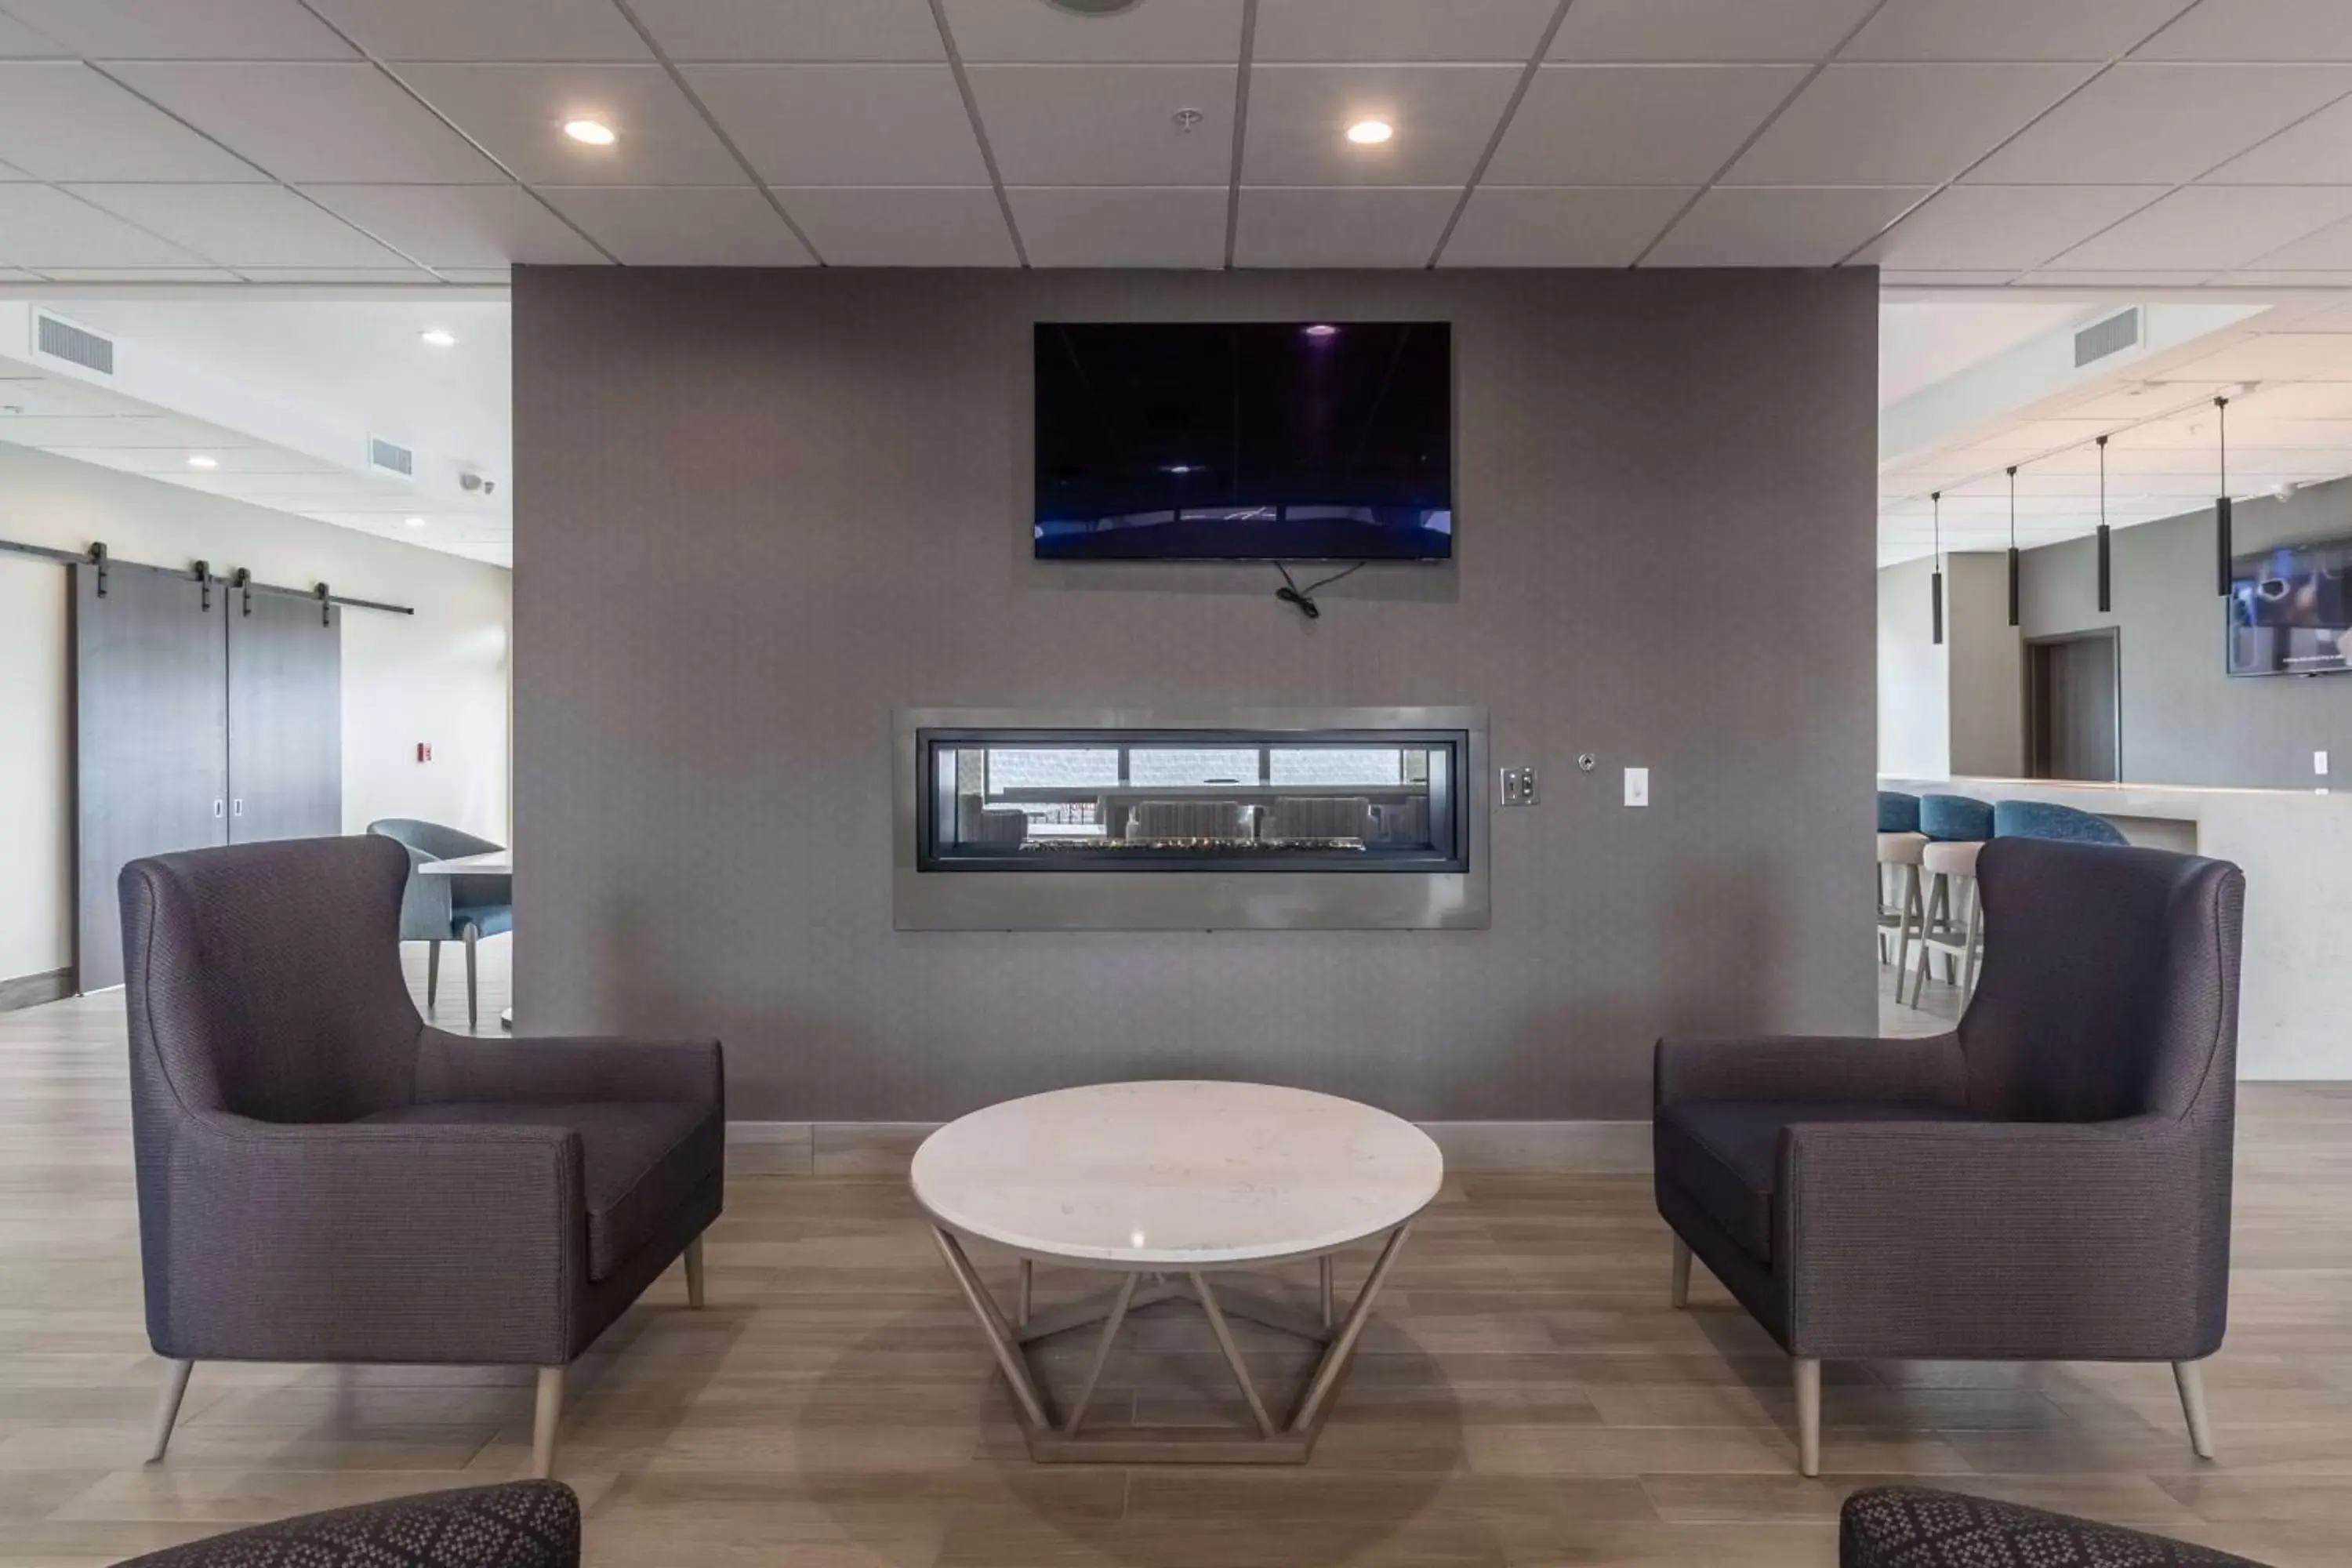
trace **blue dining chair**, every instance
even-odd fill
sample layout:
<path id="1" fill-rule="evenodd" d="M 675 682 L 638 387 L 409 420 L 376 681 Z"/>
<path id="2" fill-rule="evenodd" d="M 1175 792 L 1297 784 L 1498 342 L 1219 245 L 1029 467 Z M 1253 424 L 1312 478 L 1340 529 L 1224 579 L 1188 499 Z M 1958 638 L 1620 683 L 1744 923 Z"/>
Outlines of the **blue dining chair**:
<path id="1" fill-rule="evenodd" d="M 1919 1007 L 1934 954 L 1941 953 L 1946 961 L 1947 980 L 1959 986 L 1964 996 L 1972 990 L 1982 925 L 1974 902 L 1976 858 L 1979 847 L 1993 835 L 1993 807 L 1980 799 L 1942 793 L 1921 797 L 1921 828 L 1927 841 L 1921 852 L 1924 912 L 1922 938 L 1909 1005 Z"/>
<path id="2" fill-rule="evenodd" d="M 398 841 L 407 852 L 411 865 L 401 908 L 400 941 L 428 942 L 427 1008 L 436 1003 L 440 945 L 445 941 L 460 941 L 465 945 L 469 1030 L 478 1025 L 478 1009 L 476 942 L 481 938 L 501 934 L 512 930 L 512 878 L 510 873 L 457 876 L 424 876 L 417 868 L 433 861 L 500 850 L 505 847 L 443 825 L 411 819 L 383 819 L 370 824 L 368 833 Z"/>
<path id="3" fill-rule="evenodd" d="M 1878 791 L 1876 856 L 1876 933 L 1881 963 L 1895 960 L 1898 980 L 1907 965 L 1908 950 L 1921 913 L 1919 874 L 1921 851 L 1927 841 L 1919 831 L 1920 797 L 1901 791 Z M 1889 902 L 1889 871 L 1899 870 L 1894 902 Z"/>
<path id="4" fill-rule="evenodd" d="M 2111 822 L 2097 815 L 2063 805 L 2032 801 L 2010 800 L 1998 803 L 1993 809 L 1993 836 L 1997 837 L 2028 837 L 2079 843 L 2118 846 L 2127 845 L 2127 839 Z"/>

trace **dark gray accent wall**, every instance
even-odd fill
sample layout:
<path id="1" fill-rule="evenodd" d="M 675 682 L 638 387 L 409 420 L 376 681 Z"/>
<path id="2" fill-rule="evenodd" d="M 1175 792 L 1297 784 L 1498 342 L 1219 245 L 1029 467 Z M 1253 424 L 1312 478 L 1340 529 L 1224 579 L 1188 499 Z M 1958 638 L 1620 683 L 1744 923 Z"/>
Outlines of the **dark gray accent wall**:
<path id="1" fill-rule="evenodd" d="M 2225 601 L 2217 594 L 2214 516 L 2210 508 L 2179 518 L 2116 530 L 2111 538 L 2112 614 L 2101 616 L 2095 608 L 2095 542 L 2089 538 L 2028 551 L 2022 562 L 2021 631 L 2029 638 L 2113 626 L 2119 631 L 2123 779 L 2132 782 L 2254 787 L 2311 787 L 2313 751 L 2329 749 L 2341 767 L 2352 769 L 2352 675 L 2231 679 L 2224 673 Z M 2233 507 L 2234 547 L 2244 554 L 2280 544 L 2352 536 L 2352 480 L 2302 489 L 2290 499 L 2245 500 Z"/>
<path id="2" fill-rule="evenodd" d="M 728 1045 L 731 1116 L 758 1120 L 931 1120 L 1051 1086 L 1140 1076 L 1236 1076 L 1324 1088 L 1426 1120 L 1642 1116 L 1656 1035 L 1760 1029 L 1869 1031 L 1876 992 L 1862 924 L 1872 785 L 1876 288 L 1870 272 L 960 273 L 518 268 L 515 287 L 517 1000 L 525 1031 L 713 1032 Z M 1493 816 L 1493 928 L 1450 932 L 898 933 L 891 922 L 890 710 L 907 705 L 1481 705 L 1490 709 L 1494 761 L 1543 769 L 1542 805 Z M 1040 565 L 1028 558 L 1030 328 L 1035 320 L 1449 319 L 1457 360 L 1457 564 L 1373 567 L 1327 591 L 1315 623 L 1274 600 L 1271 567 Z M 1620 769 L 1652 768 L 1653 806 L 1622 807 Z"/>

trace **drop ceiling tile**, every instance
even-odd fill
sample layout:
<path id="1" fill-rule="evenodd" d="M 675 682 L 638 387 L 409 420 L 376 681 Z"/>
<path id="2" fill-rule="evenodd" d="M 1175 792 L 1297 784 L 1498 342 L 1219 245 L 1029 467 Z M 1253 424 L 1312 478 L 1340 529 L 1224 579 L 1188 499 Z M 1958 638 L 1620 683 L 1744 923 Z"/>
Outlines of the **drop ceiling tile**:
<path id="1" fill-rule="evenodd" d="M 814 261 L 762 193 L 749 186 L 542 187 L 541 195 L 625 266 L 796 266 Z"/>
<path id="2" fill-rule="evenodd" d="M 662 68 L 655 65 L 424 64 L 403 67 L 400 74 L 426 100 L 518 176 L 530 183 L 640 184 L 745 183 L 740 168 Z M 592 119 L 613 128 L 618 139 L 610 146 L 592 147 L 567 138 L 561 127 L 576 119 Z"/>
<path id="3" fill-rule="evenodd" d="M 777 195 L 827 265 L 858 267 L 927 267 L 1013 266 L 1017 258 L 993 190 L 984 187 L 902 187 L 778 189 Z"/>
<path id="4" fill-rule="evenodd" d="M 267 181 L 265 174 L 84 65 L 72 62 L 0 63 L 0 158 L 40 179 L 56 181 Z"/>
<path id="5" fill-rule="evenodd" d="M 506 182 L 498 167 L 372 64 L 205 63 L 136 63 L 114 68 L 124 82 L 279 178 L 290 182 L 463 184 Z"/>
<path id="6" fill-rule="evenodd" d="M 1922 270 L 1882 268 L 1879 279 L 1882 289 L 1978 289 L 2004 286 L 2013 281 L 2017 271 L 2012 268 L 1990 270 Z"/>
<path id="7" fill-rule="evenodd" d="M 502 287 L 510 283 L 511 274 L 509 268 L 437 267 L 436 270 L 446 282 L 453 285 Z"/>
<path id="8" fill-rule="evenodd" d="M 1009 186 L 1006 193 L 1031 265 L 1040 267 L 1214 268 L 1223 266 L 1229 197 L 1225 185 L 1193 188 L 1159 187 Z"/>
<path id="9" fill-rule="evenodd" d="M 347 284 L 356 286 L 382 284 L 407 284 L 428 285 L 440 281 L 433 273 L 415 268 L 286 268 L 245 266 L 236 269 L 249 282 L 267 284 Z"/>
<path id="10" fill-rule="evenodd" d="M 2084 82 L 2095 67 L 2069 64 L 1936 64 L 1829 65 L 1804 88 L 1725 176 L 1727 183 L 1745 184 L 1874 184 L 1938 183 L 1950 180 Z"/>
<path id="11" fill-rule="evenodd" d="M 2163 186 L 1962 185 L 1948 187 L 1914 211 L 1860 258 L 1887 268 L 1919 269 L 2007 268 L 2013 272 L 2037 267 L 2167 194 Z"/>
<path id="12" fill-rule="evenodd" d="M 2352 60 L 2352 9 L 2338 0 L 2203 0 L 2138 51 L 2139 58 L 2208 60 Z"/>
<path id="13" fill-rule="evenodd" d="M 1555 60 L 1603 61 L 1814 61 L 1825 57 L 1870 11 L 1877 0 L 1575 0 L 1556 38 L 1549 57 Z"/>
<path id="14" fill-rule="evenodd" d="M 0 185 L 0 256 L 15 266 L 39 271 L 58 268 L 127 267 L 200 267 L 208 261 L 53 187 L 35 184 Z"/>
<path id="15" fill-rule="evenodd" d="M 70 52 L 48 37 L 5 15 L 0 15 L 0 59 L 36 58 L 51 58 L 64 57 Z"/>
<path id="16" fill-rule="evenodd" d="M 1244 5 L 1241 0 L 1160 0 L 1104 16 L 1077 16 L 1033 0 L 942 0 L 944 14 L 961 56 L 966 62 L 1238 62 Z"/>
<path id="17" fill-rule="evenodd" d="M 2352 222 L 2338 222 L 2323 227 L 2253 258 L 2246 266 L 2277 271 L 2323 271 L 2352 268 Z"/>
<path id="18" fill-rule="evenodd" d="M 695 91 L 764 180 L 773 185 L 985 185 L 989 177 L 961 94 L 948 66 L 852 64 L 825 66 L 707 66 L 684 68 Z"/>
<path id="19" fill-rule="evenodd" d="M 2352 288 L 2352 269 L 2287 269 L 2242 268 L 2231 272 L 2219 281 L 2238 287 L 2302 289 L 2333 289 Z"/>
<path id="20" fill-rule="evenodd" d="M 1419 268 L 1426 265 L 1461 193 L 1454 187 L 1355 187 L 1339 188 L 1258 187 L 1241 191 L 1234 264 L 1244 268 Z"/>
<path id="21" fill-rule="evenodd" d="M 947 57 L 929 0 L 633 0 L 633 7 L 668 58 L 680 62 L 942 62 Z"/>
<path id="22" fill-rule="evenodd" d="M 1644 265 L 1658 267 L 1812 267 L 1832 265 L 1870 240 L 1898 215 L 1929 193 L 1926 188 L 1824 187 L 1815 188 L 1720 187 L 1708 191 L 1653 251 Z"/>
<path id="23" fill-rule="evenodd" d="M 2126 63 L 2091 82 L 1966 176 L 1970 182 L 1992 184 L 2092 184 L 2184 183 L 2196 178 L 2352 89 L 2352 68 L 2330 66 L 2160 65 Z"/>
<path id="24" fill-rule="evenodd" d="M 1844 60 L 2107 61 L 2126 53 L 2180 12 L 2181 0 L 1888 0 L 1839 55 Z"/>
<path id="25" fill-rule="evenodd" d="M 970 67 L 967 75 L 1001 176 L 1007 184 L 1205 185 L 1227 182 L 1231 172 L 1235 72 L 1232 67 L 1170 65 L 1017 65 Z M 1203 117 L 1190 131 L 1181 128 L 1175 115 L 1187 108 Z"/>
<path id="26" fill-rule="evenodd" d="M 395 266 L 401 258 L 323 207 L 281 186 L 179 184 L 107 184 L 67 186 L 71 194 L 224 266 Z"/>
<path id="27" fill-rule="evenodd" d="M 1248 118 L 1242 175 L 1244 184 L 1320 186 L 1349 184 L 1425 185 L 1465 183 L 1491 140 L 1524 68 L 1496 65 L 1338 66 L 1268 64 L 1250 72 Z M 1353 144 L 1344 135 L 1347 126 L 1365 119 L 1385 119 L 1395 127 L 1392 140 L 1371 147 Z"/>
<path id="28" fill-rule="evenodd" d="M 1610 268 L 1629 266 L 1660 236 L 1696 193 L 1695 189 L 1666 187 L 1512 187 L 1484 184 L 1474 193 L 1439 261 L 1448 267 L 1528 267 Z"/>
<path id="29" fill-rule="evenodd" d="M 29 181 L 34 177 L 26 173 L 4 163 L 0 163 L 0 182 Z"/>
<path id="30" fill-rule="evenodd" d="M 219 268 L 42 268 L 43 276 L 51 282 L 108 284 L 236 283 L 241 280 L 237 273 Z"/>
<path id="31" fill-rule="evenodd" d="M 2074 269 L 2044 268 L 2028 272 L 2018 279 L 2021 287 L 2115 289 L 2119 288 L 2187 288 L 2201 286 L 2212 280 L 2211 270 L 2193 269 L 2135 268 L 2113 269 Z"/>
<path id="32" fill-rule="evenodd" d="M 1423 0 L 1260 0 L 1252 51 L 1255 62 L 1304 61 L 1345 62 L 1525 61 L 1534 51 L 1557 8 L 1557 0 L 1450 0 L 1440 5 Z"/>
<path id="33" fill-rule="evenodd" d="M 1509 185 L 1695 184 L 1708 183 L 1805 77 L 1805 68 L 1780 66 L 1544 66 L 1537 73 L 1485 175 L 1485 181 Z"/>
<path id="34" fill-rule="evenodd" d="M 596 249 L 527 191 L 512 186 L 324 185 L 304 187 L 304 194 L 416 261 L 444 272 L 452 268 L 502 268 L 510 263 L 593 264 L 604 259 Z"/>
<path id="35" fill-rule="evenodd" d="M 2247 264 L 2352 214 L 2352 188 L 2234 186 L 2185 188 L 2168 195 L 2049 262 L 2051 269 L 2222 269 Z"/>
<path id="36" fill-rule="evenodd" d="M 2352 184 L 2352 99 L 2327 107 L 2259 144 L 2204 177 L 2204 184 Z"/>
<path id="37" fill-rule="evenodd" d="M 321 13 L 377 58 L 394 61 L 635 61 L 650 59 L 650 51 L 612 0 L 310 0 Z"/>
<path id="38" fill-rule="evenodd" d="M 83 58 L 110 61 L 171 59 L 318 60 L 353 59 L 357 55 L 342 39 L 294 0 L 10 0 L 9 14 Z"/>

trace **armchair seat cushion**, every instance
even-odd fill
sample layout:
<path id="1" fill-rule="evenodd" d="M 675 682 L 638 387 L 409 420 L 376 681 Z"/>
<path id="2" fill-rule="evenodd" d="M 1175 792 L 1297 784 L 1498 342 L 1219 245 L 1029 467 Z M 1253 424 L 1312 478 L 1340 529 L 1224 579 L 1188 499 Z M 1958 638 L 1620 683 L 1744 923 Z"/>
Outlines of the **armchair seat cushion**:
<path id="1" fill-rule="evenodd" d="M 486 938 L 509 932 L 512 930 L 513 913 L 510 904 L 460 906 L 452 910 L 451 940 L 460 940 L 468 923 L 478 927 L 479 936 Z"/>
<path id="2" fill-rule="evenodd" d="M 1982 1119 L 1967 1110 L 1925 1102 L 1685 1101 L 1660 1107 L 1654 1129 L 1655 1166 L 1661 1179 L 1673 1182 L 1760 1265 L 1772 1263 L 1772 1218 L 1780 1134 L 1784 1127 L 1800 1123 L 1971 1121 Z"/>
<path id="3" fill-rule="evenodd" d="M 683 1101 L 425 1104 L 386 1110 L 361 1120 L 375 1123 L 558 1126 L 577 1132 L 583 1145 L 589 1276 L 600 1281 L 612 1277 L 662 1229 L 664 1222 L 697 1188 L 719 1174 L 723 1156 L 722 1112 L 716 1106 Z"/>

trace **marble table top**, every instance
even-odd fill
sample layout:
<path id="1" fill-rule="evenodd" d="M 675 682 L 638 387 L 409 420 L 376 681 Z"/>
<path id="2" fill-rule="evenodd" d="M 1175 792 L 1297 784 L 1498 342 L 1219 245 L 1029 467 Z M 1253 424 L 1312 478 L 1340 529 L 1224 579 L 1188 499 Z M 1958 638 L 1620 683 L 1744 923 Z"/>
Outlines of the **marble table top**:
<path id="1" fill-rule="evenodd" d="M 915 1155 L 910 1180 L 919 1204 L 946 1228 L 1038 1257 L 1134 1268 L 1222 1267 L 1311 1255 L 1391 1231 L 1423 1209 L 1437 1194 L 1444 1173 L 1441 1152 L 1424 1132 L 1399 1117 L 1342 1099 L 1295 1089 L 1213 1081 L 1148 1081 L 1088 1086 L 1007 1101 L 967 1115 L 930 1134 Z"/>

